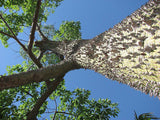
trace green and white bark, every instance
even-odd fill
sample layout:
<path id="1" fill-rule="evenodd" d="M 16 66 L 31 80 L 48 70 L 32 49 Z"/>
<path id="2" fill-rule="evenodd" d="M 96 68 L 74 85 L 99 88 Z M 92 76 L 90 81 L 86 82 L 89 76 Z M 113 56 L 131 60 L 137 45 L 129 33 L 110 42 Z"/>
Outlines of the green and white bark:
<path id="1" fill-rule="evenodd" d="M 60 76 L 71 70 L 81 68 L 91 69 L 101 74 L 107 76 L 105 77 L 128 85 L 147 94 L 156 96 L 160 98 L 160 0 L 150 0 L 147 4 L 143 6 L 138 10 L 134 12 L 131 16 L 129 16 L 120 23 L 116 25 L 111 29 L 99 35 L 92 39 L 88 40 L 64 41 L 60 42 L 50 41 L 39 41 L 34 44 L 43 51 L 50 50 L 57 54 L 64 55 L 64 60 L 60 64 L 51 66 L 37 70 L 10 76 L 4 76 L 0 78 L 0 82 L 1 90 L 8 88 L 27 84 L 33 82 L 39 82 L 51 78 Z M 23 75 L 25 76 L 25 81 L 24 79 Z M 29 75 L 26 77 L 27 73 Z M 21 82 L 21 77 L 23 79 Z M 43 71 L 43 74 L 40 72 Z M 7 83 L 4 81 L 7 80 Z M 39 80 L 36 78 L 40 78 Z"/>

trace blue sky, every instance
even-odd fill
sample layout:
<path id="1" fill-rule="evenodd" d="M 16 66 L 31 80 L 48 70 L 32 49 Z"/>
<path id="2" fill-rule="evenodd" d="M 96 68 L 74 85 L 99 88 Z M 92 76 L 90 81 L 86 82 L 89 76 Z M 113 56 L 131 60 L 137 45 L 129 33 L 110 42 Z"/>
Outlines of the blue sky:
<path id="1" fill-rule="evenodd" d="M 58 28 L 62 21 L 66 20 L 71 21 L 80 21 L 81 23 L 82 31 L 81 29 L 83 39 L 90 39 L 112 27 L 119 22 L 146 3 L 149 0 L 64 0 L 60 6 L 56 10 L 54 14 L 49 16 L 47 24 L 54 24 Z M 151 112 L 158 117 L 160 117 L 160 100 L 157 98 L 151 97 L 133 89 L 126 85 L 120 84 L 118 82 L 110 80 L 101 75 L 90 70 L 85 70 L 81 69 L 79 70 L 75 70 L 67 73 L 65 77 L 66 83 L 67 88 L 72 90 L 76 88 L 83 88 L 91 90 L 91 97 L 96 99 L 101 98 L 109 98 L 113 102 L 118 102 L 119 104 L 120 112 L 118 118 L 112 118 L 111 120 L 134 120 L 134 109 L 138 114 L 146 112 Z M 23 62 L 21 56 L 17 53 L 18 49 L 16 44 L 13 40 L 9 40 L 10 48 L 5 49 L 0 42 L 0 74 L 5 73 L 5 69 L 7 65 L 12 65 Z"/>

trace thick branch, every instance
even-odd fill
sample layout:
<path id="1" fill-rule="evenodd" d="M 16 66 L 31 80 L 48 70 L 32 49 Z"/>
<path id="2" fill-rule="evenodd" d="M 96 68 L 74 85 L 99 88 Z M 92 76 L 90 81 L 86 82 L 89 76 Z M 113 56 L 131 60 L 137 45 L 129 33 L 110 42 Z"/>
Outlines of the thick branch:
<path id="1" fill-rule="evenodd" d="M 40 68 L 42 68 L 42 64 L 40 63 L 39 58 L 38 60 L 34 54 L 33 55 L 32 49 L 35 36 L 36 26 L 38 19 L 39 12 L 41 4 L 41 0 L 38 0 L 35 13 L 34 16 L 32 24 L 32 28 L 31 29 L 29 43 L 28 48 L 28 52 L 27 52 L 30 57 L 36 65 Z"/>
<path id="2" fill-rule="evenodd" d="M 42 64 L 41 64 L 39 59 L 37 58 L 36 57 L 33 53 L 34 52 L 29 52 L 28 54 L 29 56 L 32 60 L 38 67 L 38 68 L 42 68 Z"/>
<path id="3" fill-rule="evenodd" d="M 52 82 L 51 83 L 50 87 L 48 89 L 38 100 L 31 111 L 29 112 L 27 116 L 27 120 L 33 120 L 37 119 L 36 116 L 38 115 L 39 111 L 39 110 L 42 105 L 46 100 L 52 93 L 52 92 L 56 90 L 57 86 L 59 85 L 62 80 L 63 82 L 63 77 L 57 77 L 59 78 L 55 78 L 57 79 Z"/>
<path id="4" fill-rule="evenodd" d="M 33 20 L 32 25 L 31 31 L 30 34 L 30 38 L 28 47 L 28 51 L 31 52 L 32 49 L 35 36 L 36 26 L 38 20 L 39 12 L 41 4 L 41 0 L 38 0 L 36 9 Z"/>
<path id="5" fill-rule="evenodd" d="M 37 82 L 45 81 L 52 78 L 56 78 L 57 77 L 65 74 L 69 71 L 72 70 L 81 68 L 80 67 L 79 65 L 72 60 L 68 60 L 68 61 L 65 60 L 63 61 L 58 64 L 46 67 L 47 68 L 44 68 L 32 71 L 25 72 L 21 73 L 8 76 L 1 76 L 0 79 L 0 90 L 9 89 L 7 88 L 12 88 L 24 85 L 35 82 L 39 83 Z"/>
<path id="6" fill-rule="evenodd" d="M 83 39 L 81 40 L 76 40 L 70 41 L 66 40 L 62 41 L 48 41 L 50 40 L 42 41 L 37 41 L 35 42 L 35 46 L 39 47 L 41 51 L 44 51 L 49 50 L 56 54 L 59 54 L 64 56 L 67 57 L 74 53 L 76 53 L 79 48 L 80 47 L 88 43 L 91 39 Z"/>

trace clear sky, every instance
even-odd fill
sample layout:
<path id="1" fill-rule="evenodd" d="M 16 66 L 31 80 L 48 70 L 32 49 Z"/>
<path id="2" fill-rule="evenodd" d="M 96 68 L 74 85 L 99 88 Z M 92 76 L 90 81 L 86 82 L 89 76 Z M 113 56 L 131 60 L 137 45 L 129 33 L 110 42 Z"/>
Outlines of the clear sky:
<path id="1" fill-rule="evenodd" d="M 62 21 L 66 20 L 70 21 L 72 20 L 81 22 L 82 31 L 81 29 L 83 39 L 90 39 L 112 27 L 119 22 L 146 3 L 149 0 L 64 0 L 60 6 L 56 10 L 54 14 L 49 16 L 47 24 L 54 24 L 58 28 Z M 134 109 L 138 114 L 147 112 L 151 112 L 158 117 L 160 117 L 160 100 L 157 98 L 151 97 L 126 85 L 117 83 L 119 82 L 110 80 L 101 75 L 90 70 L 86 70 L 80 69 L 82 70 L 77 70 L 67 73 L 65 77 L 66 83 L 67 88 L 72 90 L 76 88 L 83 88 L 91 90 L 91 98 L 99 99 L 100 98 L 109 98 L 113 102 L 118 102 L 120 111 L 119 115 L 116 119 L 112 118 L 111 120 L 134 120 Z M 17 52 L 18 50 L 15 41 L 9 41 L 11 44 L 11 48 L 5 49 L 0 43 L 0 74 L 5 73 L 5 69 L 7 65 L 13 65 L 22 62 L 22 59 Z"/>

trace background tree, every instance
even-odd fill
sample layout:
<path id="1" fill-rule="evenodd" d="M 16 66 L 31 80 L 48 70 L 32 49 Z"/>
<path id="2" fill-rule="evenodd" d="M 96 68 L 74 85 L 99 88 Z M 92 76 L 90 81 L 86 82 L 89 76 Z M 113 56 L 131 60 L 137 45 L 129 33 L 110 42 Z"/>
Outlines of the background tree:
<path id="1" fill-rule="evenodd" d="M 54 83 L 55 88 L 60 83 L 61 79 L 65 73 L 73 69 L 84 68 L 89 68 L 94 70 L 104 75 L 109 78 L 128 84 L 131 86 L 141 90 L 147 93 L 153 94 L 158 97 L 159 93 L 159 89 L 158 82 L 154 82 L 159 78 L 157 68 L 151 76 L 151 78 L 144 76 L 142 68 L 143 66 L 148 70 L 147 62 L 141 65 L 144 66 L 137 64 L 144 60 L 142 56 L 146 56 L 148 58 L 147 54 L 145 54 L 143 47 L 147 48 L 143 44 L 141 47 L 141 43 L 144 43 L 144 38 L 141 42 L 141 36 L 136 36 L 131 34 L 130 31 L 133 31 L 133 34 L 137 29 L 141 33 L 138 28 L 142 28 L 149 22 L 146 22 L 140 26 L 135 23 L 134 14 L 132 16 L 127 18 L 126 20 L 132 18 L 131 23 L 131 29 L 128 28 L 129 32 L 129 35 L 124 36 L 126 25 L 124 28 L 123 24 L 129 24 L 125 20 L 120 24 L 113 29 L 98 36 L 92 40 L 88 41 L 71 41 L 73 42 L 67 41 L 57 42 L 49 41 L 44 37 L 43 42 L 36 42 L 36 46 L 40 47 L 41 51 L 40 57 L 45 50 L 50 50 L 54 53 L 59 55 L 63 55 L 65 59 L 64 61 L 56 65 L 35 71 L 28 72 L 17 75 L 5 77 L 1 77 L 1 83 L 2 89 L 13 87 L 30 83 L 35 82 L 46 81 L 49 89 L 50 78 L 60 78 Z M 8 35 L 8 36 L 16 39 L 23 48 L 29 55 L 30 57 L 39 68 L 43 67 L 42 66 L 39 60 L 34 55 L 31 50 L 33 46 L 33 42 L 36 25 L 36 21 L 38 10 L 38 6 L 40 6 L 40 2 L 38 0 L 37 6 L 35 17 L 32 25 L 29 44 L 27 50 L 24 45 L 19 42 L 12 32 L 13 36 Z M 148 15 L 153 15 L 154 12 L 156 16 L 152 16 L 154 24 L 156 26 L 156 22 L 158 18 L 157 11 L 158 7 L 158 1 L 151 1 L 139 11 L 135 12 L 135 14 L 138 19 L 138 21 L 142 21 L 141 18 L 147 19 L 149 18 L 144 18 Z M 130 44 L 126 42 L 119 42 L 123 39 L 126 39 L 127 36 L 131 37 L 132 42 L 134 37 L 138 44 Z M 118 31 L 122 29 L 122 33 L 116 38 L 112 35 L 118 28 Z M 138 52 L 131 53 L 129 48 L 135 49 L 139 47 L 138 51 L 141 54 L 135 54 Z M 133 61 L 126 61 L 126 59 L 132 60 L 130 59 L 134 57 L 132 56 L 135 55 L 133 62 L 134 64 L 129 64 L 132 66 L 128 66 L 128 62 L 132 62 Z M 147 8 L 147 15 L 142 15 L 140 11 L 143 11 L 146 6 Z M 153 37 L 157 40 L 155 44 L 156 48 L 155 50 L 158 50 L 158 42 L 159 38 Z M 155 53 L 159 52 L 153 50 L 149 51 L 149 58 L 155 51 Z M 154 65 L 158 65 L 157 61 L 148 67 L 155 68 Z M 21 81 L 16 82 L 13 78 L 20 79 L 21 77 Z M 156 76 L 153 83 L 150 82 L 153 77 Z M 109 36 L 108 43 L 106 43 L 106 37 Z M 104 50 L 106 51 L 100 50 L 104 48 L 109 48 L 109 50 Z M 117 51 L 113 48 L 118 45 Z M 7 27 L 6 23 L 2 16 L 2 19 Z M 142 74 L 138 74 L 137 71 L 141 71 Z M 6 79 L 10 83 L 5 84 Z M 151 8 L 156 11 L 150 11 Z M 154 32 L 158 33 L 158 29 Z M 48 72 L 52 70 L 52 74 Z M 154 4 L 157 7 L 153 8 Z M 127 44 L 131 45 L 128 48 Z M 122 67 L 125 66 L 126 70 Z M 145 40 L 146 44 L 147 42 L 146 38 Z M 152 49 L 152 45 L 150 48 L 148 49 Z M 131 56 L 125 56 L 129 54 Z M 137 65 L 141 66 L 137 68 Z M 145 77 L 145 80 L 141 80 Z M 146 36 L 149 38 L 151 36 Z M 5 33 L 1 32 L 2 33 L 6 35 Z M 131 73 L 126 72 L 130 71 Z M 155 35 L 151 35 L 152 37 Z M 139 19 L 138 14 L 140 17 Z M 124 34 L 123 32 L 124 29 Z"/>

